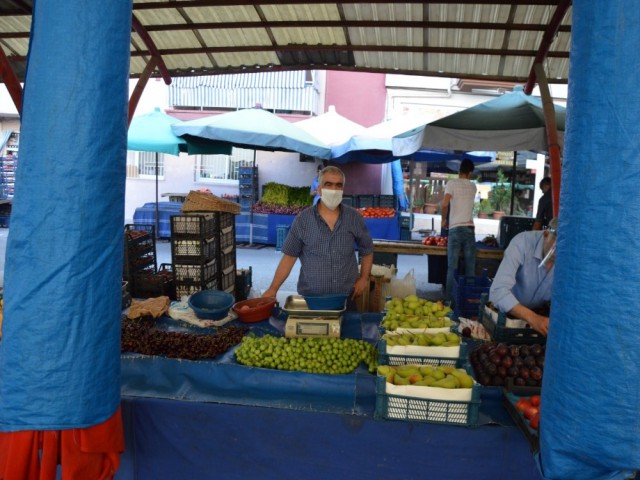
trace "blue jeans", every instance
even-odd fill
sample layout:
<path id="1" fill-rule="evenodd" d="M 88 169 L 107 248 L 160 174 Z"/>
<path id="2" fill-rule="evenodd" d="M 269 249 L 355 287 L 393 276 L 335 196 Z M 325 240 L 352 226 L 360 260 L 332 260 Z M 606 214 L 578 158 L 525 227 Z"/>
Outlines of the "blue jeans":
<path id="1" fill-rule="evenodd" d="M 447 247 L 448 263 L 446 284 L 445 291 L 445 300 L 455 300 L 451 296 L 454 279 L 454 272 L 458 267 L 460 252 L 462 251 L 464 258 L 464 276 L 475 276 L 476 244 L 474 227 L 462 227 L 449 228 L 448 237 L 448 249 Z"/>

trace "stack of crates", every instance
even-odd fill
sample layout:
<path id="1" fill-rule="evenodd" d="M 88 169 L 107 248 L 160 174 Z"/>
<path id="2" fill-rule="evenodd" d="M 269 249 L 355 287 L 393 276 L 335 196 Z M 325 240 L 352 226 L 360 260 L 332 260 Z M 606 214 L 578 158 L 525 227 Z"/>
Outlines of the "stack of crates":
<path id="1" fill-rule="evenodd" d="M 224 291 L 235 295 L 236 271 L 235 214 L 224 212 L 198 212 L 171 217 L 171 248 L 176 290 L 176 297 L 180 299 L 202 290 L 214 289 Z"/>
<path id="2" fill-rule="evenodd" d="M 258 172 L 257 167 L 239 167 L 239 202 L 241 206 L 241 213 L 247 213 L 251 211 L 251 207 L 258 199 Z"/>
<path id="3" fill-rule="evenodd" d="M 154 225 L 136 224 L 125 225 L 124 248 L 123 282 L 127 283 L 129 294 L 134 298 L 149 298 L 161 296 L 168 296 L 174 300 L 175 294 L 171 266 L 163 263 L 158 269 L 157 265 Z"/>

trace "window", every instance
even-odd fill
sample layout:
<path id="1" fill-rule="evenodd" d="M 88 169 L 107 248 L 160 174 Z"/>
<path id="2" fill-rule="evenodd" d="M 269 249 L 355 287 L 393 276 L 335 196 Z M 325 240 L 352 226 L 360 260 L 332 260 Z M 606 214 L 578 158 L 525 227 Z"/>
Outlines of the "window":
<path id="1" fill-rule="evenodd" d="M 160 153 L 137 151 L 127 151 L 127 178 L 156 179 L 156 155 L 157 157 L 157 173 L 158 179 L 164 179 L 164 155 Z"/>
<path id="2" fill-rule="evenodd" d="M 231 155 L 199 155 L 196 168 L 196 182 L 221 183 L 235 183 L 238 179 L 239 167 L 252 166 L 254 159 L 254 150 L 243 149 L 233 147 Z"/>

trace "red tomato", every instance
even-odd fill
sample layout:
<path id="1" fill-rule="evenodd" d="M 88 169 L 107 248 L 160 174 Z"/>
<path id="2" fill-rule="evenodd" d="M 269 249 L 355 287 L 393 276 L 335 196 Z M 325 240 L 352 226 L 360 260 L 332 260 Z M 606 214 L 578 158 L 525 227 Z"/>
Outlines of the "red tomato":
<path id="1" fill-rule="evenodd" d="M 537 430 L 538 430 L 540 417 L 539 413 L 537 413 L 530 419 L 529 420 L 529 425 L 532 429 Z"/>
<path id="2" fill-rule="evenodd" d="M 539 408 L 534 406 L 530 406 L 525 409 L 523 413 L 526 419 L 530 420 L 530 419 L 539 414 Z"/>
<path id="3" fill-rule="evenodd" d="M 516 408 L 518 411 L 523 413 L 528 407 L 532 406 L 528 398 L 521 398 L 515 403 Z"/>
<path id="4" fill-rule="evenodd" d="M 530 401 L 531 405 L 536 406 L 540 406 L 540 396 L 538 395 L 533 395 L 530 397 Z"/>

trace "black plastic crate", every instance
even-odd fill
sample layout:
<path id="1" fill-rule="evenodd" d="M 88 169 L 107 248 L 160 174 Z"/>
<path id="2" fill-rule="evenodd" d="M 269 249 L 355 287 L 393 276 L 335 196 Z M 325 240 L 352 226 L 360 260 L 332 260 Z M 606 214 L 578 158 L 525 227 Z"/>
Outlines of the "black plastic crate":
<path id="1" fill-rule="evenodd" d="M 216 276 L 218 269 L 218 260 L 214 258 L 206 264 L 180 264 L 174 263 L 173 266 L 175 281 L 178 282 L 206 283 Z"/>
<path id="2" fill-rule="evenodd" d="M 155 226 L 150 224 L 127 224 L 124 228 L 126 245 L 130 245 L 135 243 L 142 242 L 148 239 L 155 239 Z"/>
<path id="3" fill-rule="evenodd" d="M 236 265 L 236 251 L 235 246 L 230 246 L 220 251 L 220 255 L 219 259 L 220 269 L 222 271 L 226 271 L 232 267 L 235 271 Z"/>
<path id="4" fill-rule="evenodd" d="M 172 256 L 174 264 L 197 264 L 202 265 L 207 263 L 217 255 L 218 242 L 216 236 L 208 239 L 188 239 L 172 238 L 171 243 Z"/>
<path id="5" fill-rule="evenodd" d="M 506 315 L 502 312 L 498 313 L 497 321 L 494 321 L 492 317 L 486 311 L 486 305 L 488 301 L 488 293 L 481 296 L 479 311 L 479 321 L 494 341 L 512 344 L 523 344 L 546 343 L 546 337 L 530 327 L 522 328 L 515 328 L 507 325 L 507 320 Z"/>
<path id="6" fill-rule="evenodd" d="M 398 200 L 396 195 L 379 195 L 374 197 L 375 206 L 378 207 L 392 208 L 397 210 L 398 206 Z"/>
<path id="7" fill-rule="evenodd" d="M 220 227 L 219 223 L 220 221 L 219 214 L 215 212 L 193 214 L 175 215 L 170 218 L 171 222 L 171 237 L 196 237 L 205 239 L 211 237 L 216 234 Z"/>
<path id="8" fill-rule="evenodd" d="M 187 297 L 195 293 L 203 290 L 218 289 L 219 282 L 217 278 L 213 278 L 206 282 L 175 282 L 176 298 L 177 300 L 181 300 L 183 297 Z"/>
<path id="9" fill-rule="evenodd" d="M 236 271 L 235 266 L 234 268 L 222 273 L 219 281 L 220 289 L 229 293 L 235 296 L 236 275 Z"/>
<path id="10" fill-rule="evenodd" d="M 358 195 L 357 198 L 357 208 L 366 208 L 373 207 L 375 206 L 375 202 L 374 195 Z"/>
<path id="11" fill-rule="evenodd" d="M 247 299 L 251 289 L 252 285 L 252 266 L 247 269 L 244 268 L 236 270 L 236 301 L 241 301 Z"/>
<path id="12" fill-rule="evenodd" d="M 342 201 L 341 203 L 345 205 L 357 208 L 356 201 L 355 197 L 351 195 L 343 195 Z"/>
<path id="13" fill-rule="evenodd" d="M 134 274 L 131 283 L 131 290 L 133 298 L 150 298 L 162 296 L 168 296 L 172 301 L 176 299 L 174 279 L 169 264 L 162 264 L 156 273 L 138 273 Z"/>
<path id="14" fill-rule="evenodd" d="M 219 227 L 221 231 L 225 231 L 229 227 L 235 228 L 235 216 L 233 213 L 223 212 L 219 212 Z"/>
<path id="15" fill-rule="evenodd" d="M 219 244 L 221 249 L 228 253 L 230 247 L 235 250 L 236 245 L 235 232 L 235 226 L 236 225 L 232 224 L 219 232 Z"/>

